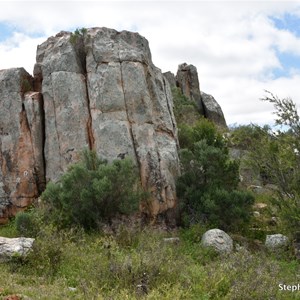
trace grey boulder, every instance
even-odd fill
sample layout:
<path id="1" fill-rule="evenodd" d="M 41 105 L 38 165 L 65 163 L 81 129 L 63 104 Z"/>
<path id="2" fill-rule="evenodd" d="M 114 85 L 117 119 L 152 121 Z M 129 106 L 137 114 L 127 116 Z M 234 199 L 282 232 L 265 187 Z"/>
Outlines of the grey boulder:
<path id="1" fill-rule="evenodd" d="M 229 235 L 223 231 L 219 229 L 211 229 L 204 233 L 204 234 L 201 241 L 202 246 L 207 247 L 211 247 L 216 251 L 221 254 L 227 254 L 233 251 L 233 241 Z"/>
<path id="2" fill-rule="evenodd" d="M 0 261 L 6 261 L 11 259 L 12 257 L 17 256 L 25 256 L 32 248 L 34 240 L 33 238 L 24 238 L 26 237 L 12 238 L 0 237 Z"/>
<path id="3" fill-rule="evenodd" d="M 271 235 L 267 235 L 266 238 L 265 245 L 268 250 L 273 251 L 274 251 L 286 248 L 288 245 L 289 241 L 288 237 L 281 234 L 275 234 Z"/>

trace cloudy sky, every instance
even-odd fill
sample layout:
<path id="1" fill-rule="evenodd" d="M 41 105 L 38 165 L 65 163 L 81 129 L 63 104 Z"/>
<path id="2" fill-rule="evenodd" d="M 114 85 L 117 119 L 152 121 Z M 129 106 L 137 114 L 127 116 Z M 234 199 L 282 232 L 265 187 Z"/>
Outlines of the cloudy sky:
<path id="1" fill-rule="evenodd" d="M 48 37 L 62 30 L 74 31 L 76 28 L 102 26 L 123 30 L 137 31 L 148 39 L 154 64 L 164 72 L 169 71 L 176 73 L 178 64 L 185 62 L 197 66 L 201 90 L 214 96 L 222 107 L 228 124 L 273 123 L 272 105 L 258 100 L 267 94 L 263 90 L 268 90 L 280 97 L 290 97 L 300 106 L 300 1 L 152 1 L 11 1 L 0 1 L 0 69 L 23 66 L 28 72 L 32 73 L 37 45 L 42 43 Z"/>

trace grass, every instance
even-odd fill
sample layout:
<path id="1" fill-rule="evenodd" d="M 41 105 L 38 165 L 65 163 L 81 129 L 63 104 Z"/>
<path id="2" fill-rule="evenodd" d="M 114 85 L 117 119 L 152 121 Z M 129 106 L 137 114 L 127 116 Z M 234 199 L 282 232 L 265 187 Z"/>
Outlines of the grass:
<path id="1" fill-rule="evenodd" d="M 8 263 L 1 264 L 0 273 L 0 296 L 4 297 L 13 294 L 21 295 L 25 299 L 123 299 L 173 299 L 214 299 L 297 299 L 297 293 L 279 291 L 278 283 L 294 284 L 299 275 L 299 262 L 291 259 L 275 257 L 263 251 L 253 251 L 241 250 L 224 257 L 219 256 L 210 250 L 201 247 L 200 240 L 203 229 L 199 226 L 188 229 L 171 232 L 158 231 L 152 228 L 127 228 L 121 225 L 114 235 L 101 232 L 87 234 L 80 230 L 58 231 L 52 227 L 45 227 L 37 237 L 33 252 L 25 259 L 18 258 Z M 166 243 L 163 238 L 174 236 L 180 237 L 180 243 Z M 13 233 L 4 226 L 0 228 L 0 237 L 3 233 Z"/>

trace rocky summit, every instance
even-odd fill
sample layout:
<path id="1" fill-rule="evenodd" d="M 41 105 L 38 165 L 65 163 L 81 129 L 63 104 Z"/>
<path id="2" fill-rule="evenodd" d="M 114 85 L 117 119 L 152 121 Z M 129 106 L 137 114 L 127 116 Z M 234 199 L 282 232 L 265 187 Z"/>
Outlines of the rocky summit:
<path id="1" fill-rule="evenodd" d="M 146 204 L 141 206 L 141 210 L 154 218 L 161 213 L 172 210 L 176 205 L 175 179 L 179 174 L 179 167 L 177 129 L 173 111 L 173 100 L 169 81 L 152 62 L 148 41 L 137 33 L 125 31 L 120 32 L 106 28 L 91 28 L 78 31 L 74 33 L 62 31 L 55 36 L 49 38 L 37 48 L 36 62 L 32 76 L 22 68 L 0 70 L 0 223 L 5 223 L 8 219 L 31 204 L 43 191 L 47 182 L 58 180 L 70 164 L 78 161 L 80 152 L 85 148 L 94 149 L 99 156 L 108 160 L 121 159 L 127 156 L 131 157 L 140 170 L 141 185 L 152 194 Z M 183 65 L 177 77 L 183 91 L 196 102 L 203 113 L 205 109 L 199 87 L 197 71 L 189 66 Z M 187 81 L 186 73 L 193 81 Z"/>

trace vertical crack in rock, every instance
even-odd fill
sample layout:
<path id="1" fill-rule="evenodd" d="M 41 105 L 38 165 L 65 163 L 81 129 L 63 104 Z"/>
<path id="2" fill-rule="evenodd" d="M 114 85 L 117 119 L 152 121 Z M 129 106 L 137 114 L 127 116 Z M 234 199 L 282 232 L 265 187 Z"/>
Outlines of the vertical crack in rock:
<path id="1" fill-rule="evenodd" d="M 88 111 L 89 115 L 87 123 L 87 132 L 89 148 L 91 150 L 95 150 L 95 140 L 93 132 L 92 118 L 91 113 L 90 103 L 88 89 L 87 92 L 87 101 Z M 86 83 L 86 88 L 88 88 L 87 85 Z"/>
<path id="2" fill-rule="evenodd" d="M 58 129 L 57 116 L 55 101 L 55 92 L 53 86 L 53 79 L 51 82 L 52 93 L 52 97 L 51 102 L 53 106 L 54 122 L 55 126 L 55 130 L 58 143 L 59 159 L 60 162 L 59 165 L 60 170 L 62 171 L 62 162 L 61 160 L 63 156 L 61 149 L 61 144 L 60 137 Z M 53 74 L 49 75 L 52 76 L 52 75 Z"/>
<path id="3" fill-rule="evenodd" d="M 84 33 L 76 38 L 76 42 L 73 46 L 76 54 L 76 57 L 77 63 L 81 70 L 81 73 L 84 77 L 85 93 L 86 101 L 88 116 L 86 124 L 86 130 L 88 145 L 90 150 L 94 150 L 95 148 L 95 140 L 93 132 L 92 119 L 90 103 L 89 89 L 87 81 L 87 53 L 85 40 L 86 36 L 85 37 L 86 33 Z"/>
<path id="4" fill-rule="evenodd" d="M 12 177 L 15 182 L 15 189 L 10 195 L 13 204 L 16 209 L 21 209 L 26 207 L 32 203 L 32 199 L 36 198 L 38 195 L 37 185 L 35 175 L 35 168 L 36 162 L 33 153 L 34 153 L 32 137 L 31 130 L 28 120 L 25 108 L 24 99 L 23 94 L 22 97 L 21 111 L 19 114 L 20 134 L 19 136 L 16 155 L 17 172 L 11 175 L 14 177 Z"/>
<path id="5" fill-rule="evenodd" d="M 130 136 L 132 141 L 133 149 L 136 159 L 138 166 L 140 179 L 142 183 L 141 169 L 141 165 L 140 158 L 138 154 L 137 147 L 137 143 L 134 136 L 132 126 L 132 120 L 130 120 L 130 117 L 127 104 L 126 97 L 126 91 L 124 86 L 124 82 L 122 66 L 122 62 L 120 58 L 120 67 L 121 81 L 121 85 L 124 97 L 124 101 L 127 119 L 129 124 L 129 130 Z"/>
<path id="6" fill-rule="evenodd" d="M 46 164 L 45 148 L 46 138 L 46 124 L 45 117 L 44 100 L 42 92 L 40 95 L 41 95 L 41 122 L 42 146 L 41 153 L 42 151 L 43 177 L 43 183 L 40 185 L 38 187 L 40 194 L 43 192 L 46 187 Z"/>
<path id="7" fill-rule="evenodd" d="M 87 104 L 88 114 L 88 118 L 86 126 L 87 135 L 88 139 L 89 149 L 91 150 L 95 150 L 95 138 L 93 133 L 93 129 L 92 118 L 90 102 L 89 89 L 87 81 L 87 75 L 85 75 L 85 84 L 86 94 Z"/>
<path id="8" fill-rule="evenodd" d="M 25 94 L 23 101 L 23 105 L 30 134 L 31 139 L 32 151 L 34 174 L 34 179 L 36 183 L 39 194 L 44 190 L 46 182 L 45 177 L 45 158 L 44 154 L 45 136 L 45 128 L 44 107 L 43 98 L 41 93 L 37 92 L 29 92 Z"/>

